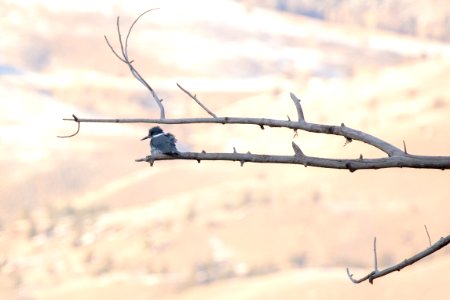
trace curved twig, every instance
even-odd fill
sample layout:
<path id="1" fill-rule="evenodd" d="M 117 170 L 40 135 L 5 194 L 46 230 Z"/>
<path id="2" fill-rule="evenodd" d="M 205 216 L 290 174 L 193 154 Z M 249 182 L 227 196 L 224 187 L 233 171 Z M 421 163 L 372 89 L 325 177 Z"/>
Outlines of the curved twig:
<path id="1" fill-rule="evenodd" d="M 129 29 L 125 40 L 125 54 L 127 58 L 128 56 L 128 43 L 129 37 L 134 26 L 138 21 L 140 18 L 146 14 L 151 11 L 157 10 L 160 8 L 152 8 L 154 9 L 150 9 L 146 11 L 145 11 L 134 20 Z"/>
<path id="2" fill-rule="evenodd" d="M 69 119 L 75 121 L 77 124 L 77 128 L 76 132 L 70 135 L 64 136 L 56 136 L 59 138 L 69 138 L 74 136 L 78 134 L 80 130 L 80 123 L 81 123 L 77 117 L 73 114 L 72 113 L 73 119 Z M 66 120 L 68 119 L 64 119 L 62 120 Z"/>

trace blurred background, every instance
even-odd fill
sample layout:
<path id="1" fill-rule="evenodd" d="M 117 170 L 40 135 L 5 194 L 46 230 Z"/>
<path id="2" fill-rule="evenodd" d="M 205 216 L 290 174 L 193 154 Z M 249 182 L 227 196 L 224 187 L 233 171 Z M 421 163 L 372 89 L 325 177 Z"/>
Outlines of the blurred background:
<path id="1" fill-rule="evenodd" d="M 160 115 L 148 91 L 130 75 L 129 70 L 112 53 L 104 41 L 104 34 L 117 47 L 116 17 L 121 16 L 122 33 L 126 31 L 136 16 L 150 8 L 160 8 L 141 19 L 130 36 L 129 53 L 135 66 L 164 100 L 167 117 L 207 117 L 205 112 L 175 86 L 179 82 L 219 116 L 263 117 L 285 119 L 297 115 L 288 93 L 293 92 L 302 100 L 306 121 L 334 125 L 341 124 L 373 134 L 399 147 L 405 139 L 409 154 L 450 155 L 450 1 L 415 0 L 345 1 L 218 0 L 172 1 L 105 1 L 1 0 L 0 5 L 0 135 L 0 299 L 288 299 L 438 299 L 450 292 L 450 251 L 448 247 L 413 266 L 370 283 L 355 285 L 346 277 L 346 266 L 359 278 L 373 269 L 373 237 L 377 237 L 380 268 L 392 265 L 428 247 L 427 227 L 433 242 L 449 233 L 450 172 L 434 170 L 391 169 L 350 172 L 297 166 L 258 165 L 223 162 L 160 161 L 152 167 L 134 161 L 149 154 L 148 142 L 141 142 L 151 124 L 81 124 L 81 132 L 70 140 L 56 137 L 73 133 L 77 125 L 61 120 L 74 114 L 84 118 L 156 118 Z M 176 135 L 183 151 L 230 151 L 292 155 L 291 140 L 299 144 L 307 155 L 348 158 L 381 156 L 385 154 L 356 142 L 344 146 L 346 139 L 271 128 L 252 126 L 198 124 L 161 126 Z"/>

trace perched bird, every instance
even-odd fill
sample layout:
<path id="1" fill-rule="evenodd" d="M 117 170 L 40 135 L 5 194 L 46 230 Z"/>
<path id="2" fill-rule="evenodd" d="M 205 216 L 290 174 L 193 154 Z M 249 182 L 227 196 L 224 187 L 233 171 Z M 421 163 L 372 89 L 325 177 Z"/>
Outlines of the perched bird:
<path id="1" fill-rule="evenodd" d="M 140 140 L 150 139 L 151 154 L 163 154 L 175 156 L 179 154 L 179 152 L 176 147 L 175 143 L 177 142 L 176 138 L 170 133 L 164 133 L 162 129 L 158 126 L 157 126 L 150 129 L 148 135 Z"/>

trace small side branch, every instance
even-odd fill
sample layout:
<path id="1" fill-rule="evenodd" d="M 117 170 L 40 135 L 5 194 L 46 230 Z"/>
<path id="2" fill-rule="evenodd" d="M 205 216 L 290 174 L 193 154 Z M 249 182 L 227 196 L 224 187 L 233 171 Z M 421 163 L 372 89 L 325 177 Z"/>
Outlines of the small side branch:
<path id="1" fill-rule="evenodd" d="M 214 118 L 217 118 L 217 116 L 205 106 L 200 102 L 196 96 L 197 95 L 192 95 L 190 92 L 185 89 L 179 84 L 177 82 L 177 86 L 185 93 L 191 98 L 204 110 L 210 115 Z"/>
<path id="2" fill-rule="evenodd" d="M 349 278 L 352 282 L 357 284 L 367 280 L 372 284 L 375 279 L 389 274 L 395 271 L 399 271 L 406 267 L 411 265 L 420 260 L 430 255 L 444 247 L 450 243 L 450 234 L 449 236 L 443 237 L 438 241 L 426 249 L 403 261 L 397 264 L 387 268 L 380 271 L 378 270 L 376 264 L 374 270 L 365 276 L 359 279 L 354 279 L 352 274 L 347 267 L 347 274 Z M 374 251 L 376 251 L 376 243 L 374 241 Z M 376 252 L 375 253 L 375 259 L 376 257 Z"/>
<path id="3" fill-rule="evenodd" d="M 299 122 L 305 122 L 305 120 L 303 112 L 301 105 L 300 100 L 295 94 L 291 92 L 290 95 L 290 96 L 293 101 L 297 111 L 298 119 Z"/>
<path id="4" fill-rule="evenodd" d="M 428 239 L 428 240 L 430 247 L 432 245 L 431 238 L 426 225 L 424 225 L 425 229 Z"/>

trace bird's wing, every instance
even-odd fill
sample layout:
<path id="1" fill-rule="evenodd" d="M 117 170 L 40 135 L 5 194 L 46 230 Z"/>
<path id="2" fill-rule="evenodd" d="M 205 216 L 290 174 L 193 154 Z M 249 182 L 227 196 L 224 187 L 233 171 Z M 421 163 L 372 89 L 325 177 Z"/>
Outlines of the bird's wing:
<path id="1" fill-rule="evenodd" d="M 171 134 L 168 133 L 163 135 L 153 138 L 152 137 L 151 144 L 152 147 L 160 150 L 164 153 L 165 152 L 176 152 L 177 150 L 175 145 L 176 141 L 176 138 Z"/>
<path id="2" fill-rule="evenodd" d="M 170 133 L 166 133 L 165 136 L 168 137 L 171 142 L 175 147 L 175 143 L 177 142 L 177 140 L 174 135 Z"/>

